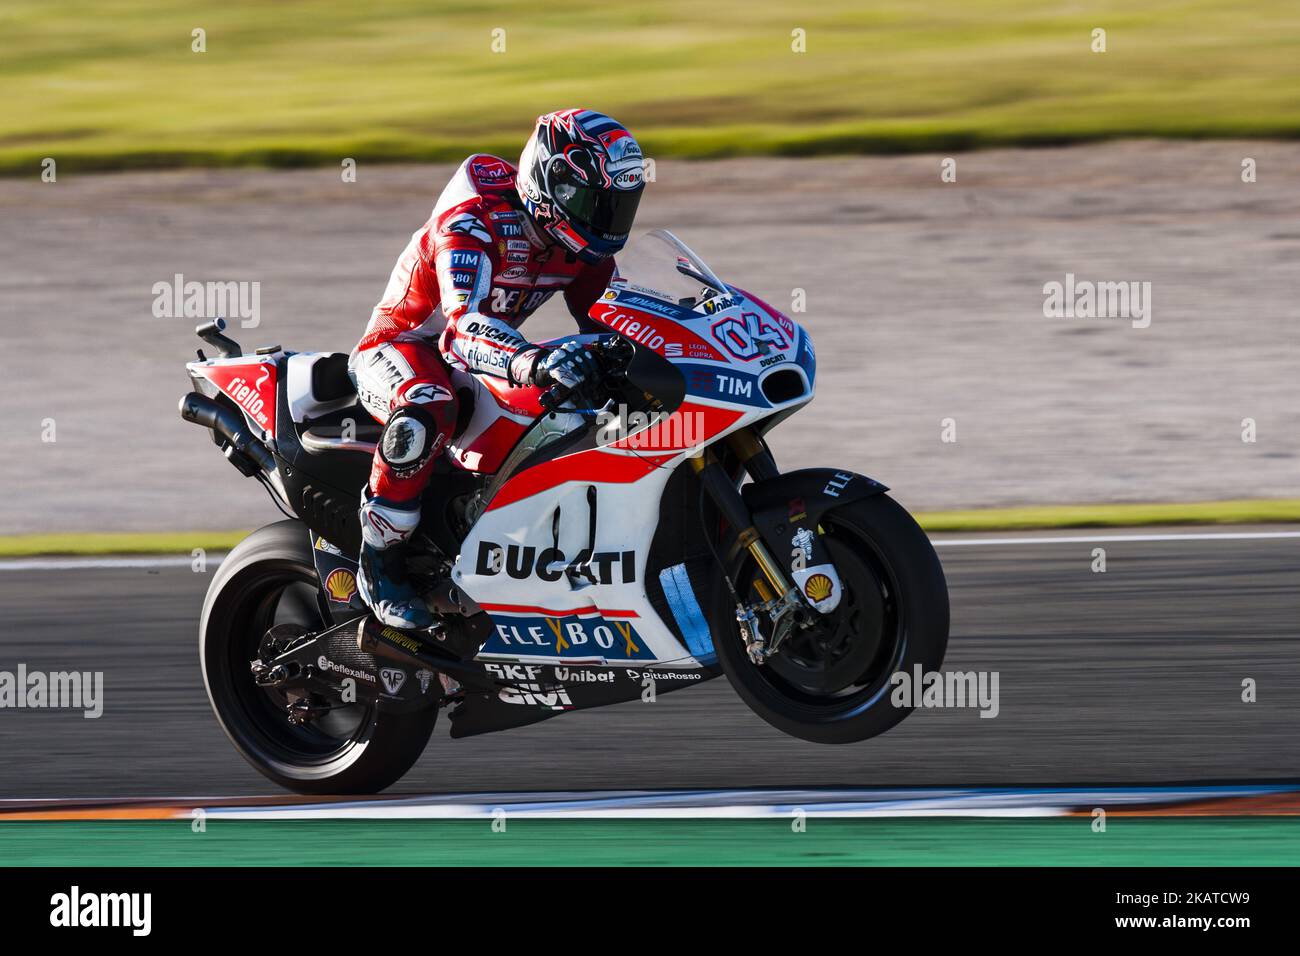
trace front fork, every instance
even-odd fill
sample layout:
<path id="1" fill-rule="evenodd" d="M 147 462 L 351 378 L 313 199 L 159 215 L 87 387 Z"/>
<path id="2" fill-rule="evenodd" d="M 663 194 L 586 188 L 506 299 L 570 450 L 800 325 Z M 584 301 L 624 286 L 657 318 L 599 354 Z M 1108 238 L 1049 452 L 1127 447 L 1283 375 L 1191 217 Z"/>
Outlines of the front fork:
<path id="1" fill-rule="evenodd" d="M 762 575 L 753 582 L 761 603 L 748 605 L 732 587 L 736 603 L 736 618 L 750 658 L 757 665 L 773 654 L 795 627 L 806 626 L 813 618 L 808 609 L 824 615 L 834 610 L 842 596 L 839 576 L 817 533 L 800 526 L 791 539 L 789 574 L 764 541 L 732 477 L 726 471 L 708 448 L 691 460 L 692 467 L 729 525 L 735 530 L 737 547 L 747 549 Z M 777 477 L 779 473 L 769 449 L 746 427 L 727 437 L 726 443 L 755 482 Z M 771 621 L 771 638 L 765 637 L 759 622 L 760 613 Z"/>

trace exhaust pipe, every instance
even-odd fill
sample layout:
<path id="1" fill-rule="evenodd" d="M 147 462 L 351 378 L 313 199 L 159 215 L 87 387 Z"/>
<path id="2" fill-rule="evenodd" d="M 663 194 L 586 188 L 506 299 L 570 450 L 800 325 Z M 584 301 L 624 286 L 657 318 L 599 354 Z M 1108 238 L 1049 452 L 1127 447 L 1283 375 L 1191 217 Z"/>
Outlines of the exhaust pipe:
<path id="1" fill-rule="evenodd" d="M 190 392 L 181 399 L 179 409 L 182 419 L 202 426 L 212 430 L 225 439 L 234 451 L 245 458 L 254 462 L 266 472 L 275 472 L 277 467 L 273 456 L 267 448 L 251 434 L 243 418 L 228 408 L 197 392 Z"/>

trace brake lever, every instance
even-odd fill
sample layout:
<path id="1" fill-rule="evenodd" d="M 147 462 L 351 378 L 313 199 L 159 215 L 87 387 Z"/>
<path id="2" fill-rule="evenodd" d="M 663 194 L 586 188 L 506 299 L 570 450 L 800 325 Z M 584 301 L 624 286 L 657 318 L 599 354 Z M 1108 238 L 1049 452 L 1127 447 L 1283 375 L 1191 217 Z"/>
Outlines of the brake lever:
<path id="1" fill-rule="evenodd" d="M 552 386 L 542 393 L 538 402 L 545 412 L 554 415 L 557 411 L 560 404 L 568 398 L 571 390 L 562 385 L 556 385 Z"/>

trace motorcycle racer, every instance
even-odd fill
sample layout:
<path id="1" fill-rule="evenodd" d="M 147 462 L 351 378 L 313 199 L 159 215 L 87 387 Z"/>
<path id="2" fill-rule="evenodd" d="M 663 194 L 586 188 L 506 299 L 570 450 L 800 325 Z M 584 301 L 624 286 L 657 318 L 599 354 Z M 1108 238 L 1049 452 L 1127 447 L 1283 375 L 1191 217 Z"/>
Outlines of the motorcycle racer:
<path id="1" fill-rule="evenodd" d="M 568 309 L 581 326 L 614 271 L 614 255 L 625 245 L 644 186 L 641 149 L 628 130 L 609 116 L 589 110 L 569 109 L 540 116 L 516 167 L 498 157 L 476 153 L 462 163 L 438 199 L 429 220 L 412 235 L 348 364 L 363 406 L 384 426 L 361 507 L 362 546 L 358 591 L 380 621 L 399 628 L 431 627 L 432 617 L 406 578 L 405 546 L 419 523 L 421 499 L 436 457 L 452 438 L 459 411 L 449 368 L 504 378 L 513 386 L 579 385 L 594 371 L 589 355 L 572 341 L 550 349 L 528 342 L 517 327 L 557 291 L 563 290 Z"/>

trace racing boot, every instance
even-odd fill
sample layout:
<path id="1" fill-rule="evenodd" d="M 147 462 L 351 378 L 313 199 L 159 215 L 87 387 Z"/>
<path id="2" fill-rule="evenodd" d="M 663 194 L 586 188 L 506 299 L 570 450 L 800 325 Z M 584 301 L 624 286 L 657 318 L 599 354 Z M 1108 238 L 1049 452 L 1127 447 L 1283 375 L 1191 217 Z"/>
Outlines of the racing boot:
<path id="1" fill-rule="evenodd" d="M 379 622 L 405 631 L 427 629 L 433 625 L 434 619 L 426 604 L 415 591 L 408 578 L 406 564 L 408 542 L 419 521 L 419 502 L 407 505 L 385 502 L 367 492 L 360 513 L 363 541 L 359 563 L 358 592 Z"/>

